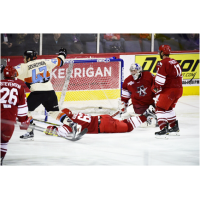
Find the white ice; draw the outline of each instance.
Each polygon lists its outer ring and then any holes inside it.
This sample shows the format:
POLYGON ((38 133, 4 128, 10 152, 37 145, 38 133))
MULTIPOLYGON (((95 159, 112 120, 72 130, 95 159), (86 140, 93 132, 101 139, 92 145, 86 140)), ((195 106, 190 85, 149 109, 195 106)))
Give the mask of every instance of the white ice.
MULTIPOLYGON (((168 140, 156 139, 154 136, 154 132, 159 130, 159 128, 138 128, 129 133, 105 134, 86 134, 80 141, 74 142, 68 141, 64 139, 45 135, 46 134, 36 131, 35 132, 34 141, 20 141, 19 136, 25 133, 25 131, 21 131, 17 126, 8 145, 8 150, 4 162, 4 166, 85 166, 143 166, 147 165, 156 166, 195 166, 199 165, 199 96, 183 96, 179 101, 175 110, 179 124, 180 130, 180 136, 170 136, 168 140)), ((40 123, 36 123, 37 125, 46 127, 40 123)))

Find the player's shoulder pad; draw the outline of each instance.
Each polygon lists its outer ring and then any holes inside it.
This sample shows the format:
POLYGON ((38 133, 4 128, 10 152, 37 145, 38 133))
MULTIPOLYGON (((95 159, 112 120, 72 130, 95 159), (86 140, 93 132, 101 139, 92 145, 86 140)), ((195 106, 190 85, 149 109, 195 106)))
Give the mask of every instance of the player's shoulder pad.
POLYGON ((57 64, 58 62, 57 58, 54 58, 49 61, 53 63, 53 64, 57 64))
POLYGON ((22 64, 20 64, 14 67, 16 70, 21 68, 22 64))

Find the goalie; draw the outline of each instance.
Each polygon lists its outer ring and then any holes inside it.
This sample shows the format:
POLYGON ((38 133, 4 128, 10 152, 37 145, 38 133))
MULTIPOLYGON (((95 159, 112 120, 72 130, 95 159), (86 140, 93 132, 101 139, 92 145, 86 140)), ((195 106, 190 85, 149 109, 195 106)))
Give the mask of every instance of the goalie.
MULTIPOLYGON (((127 115, 129 117, 128 113, 126 114, 127 110, 128 104, 129 99, 131 99, 133 107, 135 114, 139 114, 140 115, 144 113, 146 109, 150 107, 148 106, 152 106, 155 107, 154 101, 153 99, 156 95, 151 91, 151 87, 154 81, 154 75, 148 71, 143 71, 141 66, 137 63, 133 63, 130 67, 130 71, 131 75, 130 75, 125 79, 122 87, 121 104, 120 106, 119 106, 121 110, 121 114, 123 114, 127 115)), ((151 123, 151 121, 148 122, 151 123)))
MULTIPOLYGON (((59 110, 58 102, 56 94, 50 81, 50 74, 53 68, 58 67, 62 67, 65 59, 67 55, 67 51, 64 47, 59 50, 59 54, 57 58, 47 60, 43 59, 37 59, 37 53, 33 50, 29 50, 24 52, 24 63, 20 64, 15 67, 17 71, 17 78, 25 82, 29 88, 31 92, 27 99, 28 111, 28 115, 30 118, 30 123, 34 125, 33 120, 31 116, 31 111, 34 111, 41 103, 49 113, 50 116, 56 119, 60 113, 59 110)), ((75 138, 80 132, 81 126, 75 123, 70 119, 66 116, 67 117, 59 119, 62 123, 70 126, 75 138)), ((34 134, 33 129, 28 128, 27 133, 19 137, 23 140, 28 139, 34 139, 34 134)))
MULTIPOLYGON (((117 133, 130 132, 140 125, 141 124, 153 117, 155 118, 155 114, 154 111, 149 108, 140 116, 135 117, 131 117, 128 119, 123 120, 119 120, 115 119, 109 115, 103 115, 93 116, 82 113, 74 114, 68 109, 66 108, 62 110, 62 114, 61 117, 67 116, 75 122, 81 125, 82 126, 82 130, 86 128, 88 129, 88 133, 92 134, 105 133, 117 133)), ((48 126, 44 133, 47 135, 57 135, 61 137, 67 137, 71 131, 70 127, 66 125, 65 125, 57 127, 55 126, 48 126)))

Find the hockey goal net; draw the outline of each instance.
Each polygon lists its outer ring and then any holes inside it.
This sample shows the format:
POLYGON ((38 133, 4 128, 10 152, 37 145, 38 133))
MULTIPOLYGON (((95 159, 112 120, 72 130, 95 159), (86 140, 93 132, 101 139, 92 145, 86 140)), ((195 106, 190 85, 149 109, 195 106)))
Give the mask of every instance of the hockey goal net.
POLYGON ((56 68, 52 71, 51 76, 51 81, 58 98, 60 110, 64 108, 68 108, 75 113, 79 112, 101 114, 101 113, 110 114, 114 113, 118 108, 118 101, 121 96, 122 75, 124 64, 122 59, 117 59, 113 57, 111 58, 85 59, 77 60, 72 60, 66 59, 64 65, 60 68, 56 68))

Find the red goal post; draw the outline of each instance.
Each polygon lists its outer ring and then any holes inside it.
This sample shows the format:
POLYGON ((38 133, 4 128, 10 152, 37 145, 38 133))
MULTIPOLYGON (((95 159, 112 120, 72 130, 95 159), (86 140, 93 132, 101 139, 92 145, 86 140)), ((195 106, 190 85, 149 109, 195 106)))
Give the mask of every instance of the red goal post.
POLYGON ((114 57, 109 58, 87 59, 77 59, 65 60, 65 64, 60 68, 56 68, 52 71, 51 76, 51 81, 58 98, 59 104, 60 109, 67 108, 71 109, 73 112, 96 113, 105 113, 109 114, 114 111, 118 110, 118 100, 121 96, 121 89, 123 81, 123 77, 124 61, 121 59, 117 59, 114 57))

